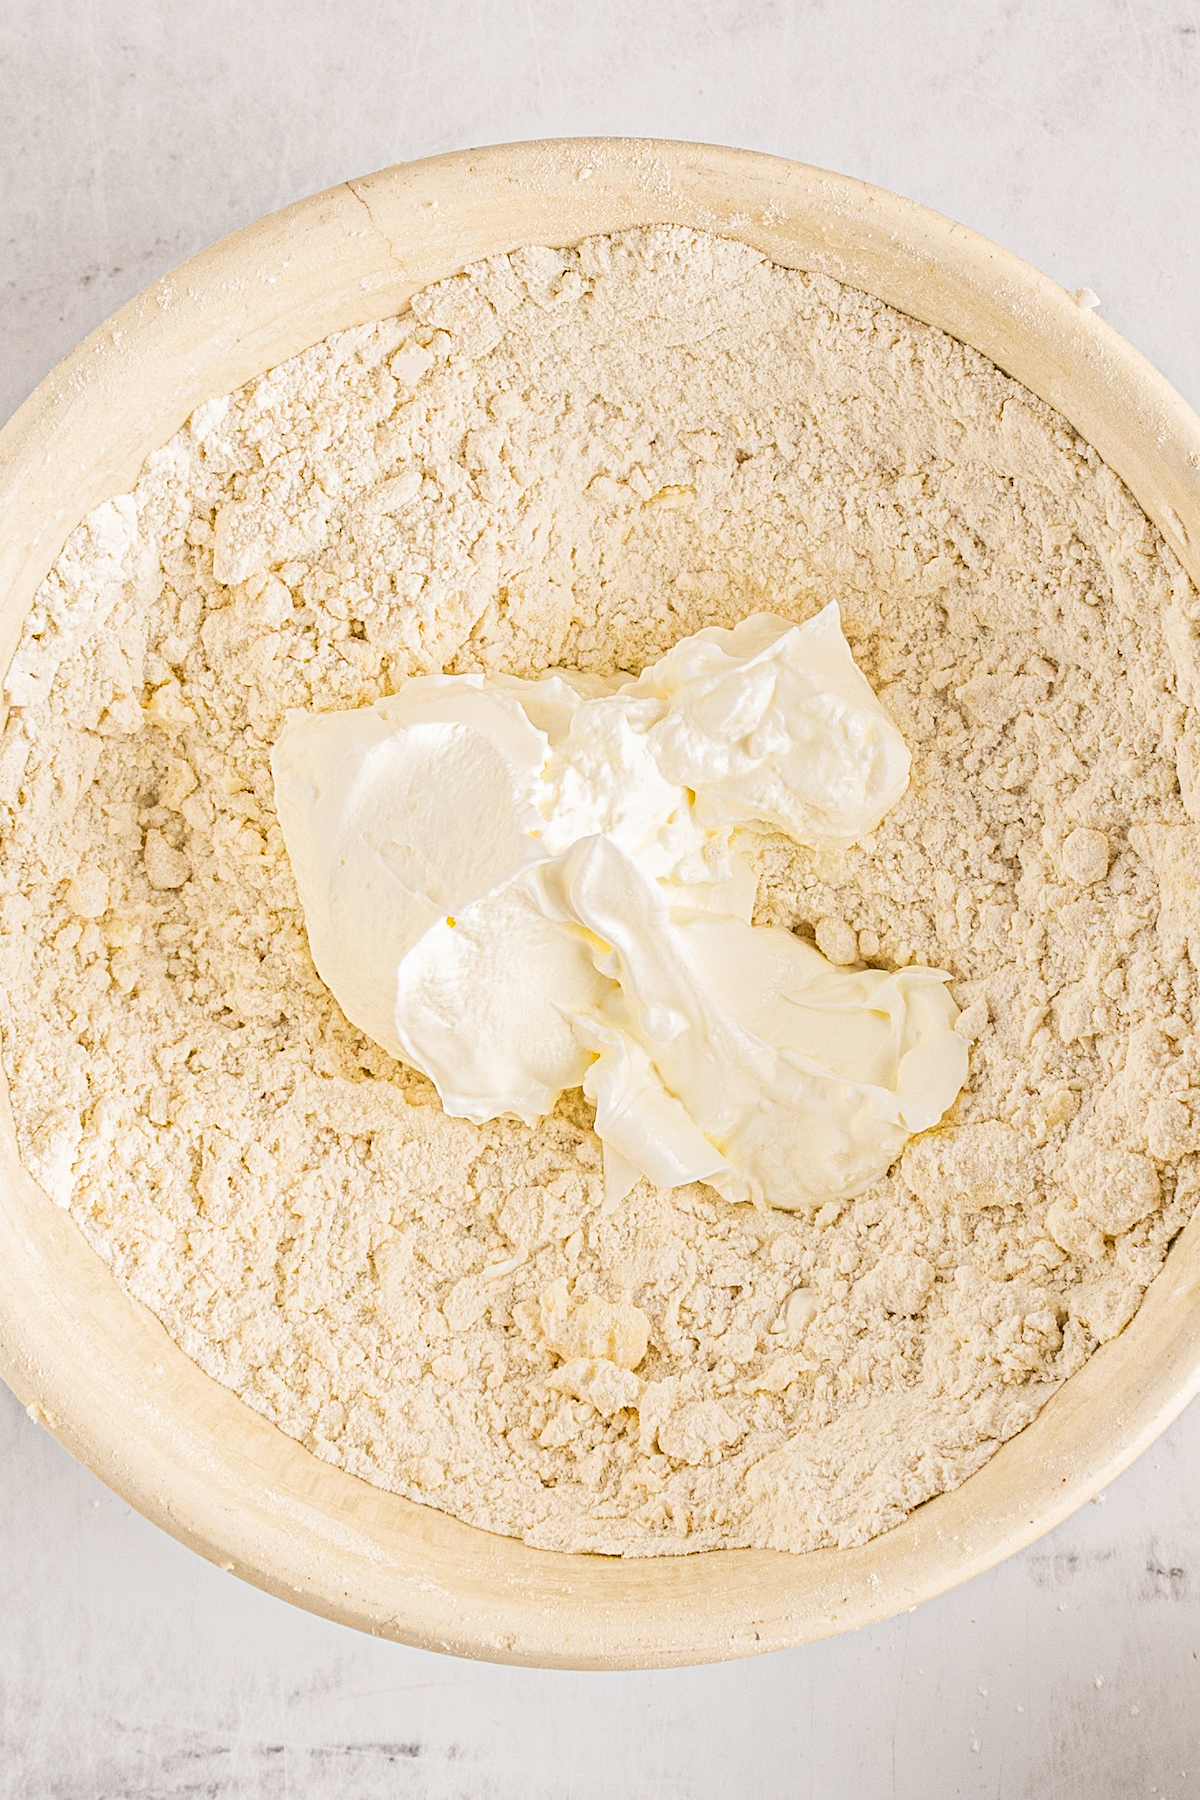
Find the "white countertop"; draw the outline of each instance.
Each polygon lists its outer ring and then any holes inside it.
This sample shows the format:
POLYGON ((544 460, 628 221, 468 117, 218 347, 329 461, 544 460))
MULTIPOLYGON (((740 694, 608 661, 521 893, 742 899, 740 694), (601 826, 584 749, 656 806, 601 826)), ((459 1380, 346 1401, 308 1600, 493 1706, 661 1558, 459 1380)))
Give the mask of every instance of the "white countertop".
MULTIPOLYGON (((934 0, 563 0, 103 0, 6 0, 0 11, 0 73, 10 123, 3 139, 0 418, 92 327, 147 282, 224 233, 289 200, 395 160, 511 138, 602 133, 699 139, 763 149, 862 176, 942 210, 1011 248, 1071 288, 1092 287, 1109 319, 1200 405, 1200 0, 976 0, 956 8, 934 0)), ((105 1491, 0 1391, 0 1800, 376 1800, 1104 1800, 1200 1793, 1200 1402, 1100 1500, 1010 1563, 911 1614, 848 1637, 746 1663, 652 1674, 562 1675, 469 1664, 370 1640, 263 1596, 184 1550, 105 1491)))

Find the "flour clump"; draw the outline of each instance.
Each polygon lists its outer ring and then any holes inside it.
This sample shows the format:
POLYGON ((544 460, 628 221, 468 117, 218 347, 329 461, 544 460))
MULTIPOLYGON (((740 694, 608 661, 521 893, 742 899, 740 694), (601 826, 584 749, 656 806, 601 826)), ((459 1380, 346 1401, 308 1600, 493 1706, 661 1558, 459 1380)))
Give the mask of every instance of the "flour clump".
MULTIPOLYGON (((320 1457, 381 1486, 545 1548, 648 1556, 747 1544, 790 1550, 863 1542, 980 1466, 1102 1342, 1123 1330, 1195 1203, 1200 1152, 1198 765, 1200 600, 1121 482, 1061 417, 959 342, 829 278, 774 267, 746 245, 671 226, 491 258, 417 295, 405 315, 338 335, 197 411, 126 493, 84 519, 37 593, 5 686, 10 709, 0 746, 0 947, 4 1062, 25 1166, 199 1366, 320 1457), (345 1014, 313 966, 269 764, 290 710, 322 716, 385 707, 414 679, 535 684, 558 669, 589 696, 620 691, 698 635, 767 613, 804 630, 836 601, 849 650, 912 757, 907 788, 863 834, 795 833, 780 801, 745 850, 743 924, 846 982, 915 988, 921 970, 946 971, 968 1078, 947 1113, 906 1127, 880 1174, 789 1211, 757 1209, 699 1177, 606 1182, 596 1116, 638 1060, 600 1012, 577 1085, 553 1085, 549 1113, 475 1121, 444 1110, 433 1084, 345 1014)), ((721 978, 717 915, 690 909, 688 953, 721 978)), ((758 776, 732 764, 713 788, 712 831, 758 776)), ((560 803, 582 818, 587 786, 563 774, 560 803)), ((733 879, 711 863, 688 886, 733 879)))

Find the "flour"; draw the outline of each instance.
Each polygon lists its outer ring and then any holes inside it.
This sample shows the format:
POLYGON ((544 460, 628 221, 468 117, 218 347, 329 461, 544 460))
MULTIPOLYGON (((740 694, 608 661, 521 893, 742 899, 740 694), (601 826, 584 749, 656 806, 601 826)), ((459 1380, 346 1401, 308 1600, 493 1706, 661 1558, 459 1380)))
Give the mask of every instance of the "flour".
POLYGON ((543 1547, 647 1555, 751 1544, 790 1550, 862 1542, 979 1467, 1135 1310, 1200 1187, 1200 1053, 1194 1033, 1200 939, 1198 596, 1118 480, 1060 418, 969 348, 829 279, 777 269, 740 244, 658 228, 495 258, 421 294, 404 317, 338 335, 196 414, 124 495, 83 521, 39 591, 7 683, 12 709, 0 748, 3 1049, 24 1161, 118 1276, 200 1366, 321 1457, 381 1486, 543 1547), (757 919, 797 929, 841 965, 946 967, 972 1053, 969 1081, 945 1127, 913 1140, 896 1168, 856 1202, 788 1216, 727 1204, 703 1186, 656 1192, 644 1181, 608 1215, 590 1112, 577 1091, 537 1128, 447 1119, 430 1085, 352 1029, 315 975, 273 805, 268 755, 288 707, 359 707, 422 671, 638 670, 686 634, 766 609, 802 621, 836 598, 851 647, 914 754, 911 788, 870 839, 837 855, 756 839, 757 919))

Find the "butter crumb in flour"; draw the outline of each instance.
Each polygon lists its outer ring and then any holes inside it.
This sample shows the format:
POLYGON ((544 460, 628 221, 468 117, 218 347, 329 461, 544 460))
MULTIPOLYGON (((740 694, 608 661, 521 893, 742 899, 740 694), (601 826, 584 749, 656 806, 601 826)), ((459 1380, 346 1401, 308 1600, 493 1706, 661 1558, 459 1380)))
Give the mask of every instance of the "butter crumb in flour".
POLYGON ((652 1556, 747 1544, 790 1550, 862 1542, 977 1468, 1132 1314, 1196 1199, 1200 1161, 1200 1052, 1196 1049, 1200 603, 1168 548, 1113 474, 1061 418, 964 345, 828 278, 775 268, 744 245, 668 226, 492 258, 418 295, 403 317, 340 334, 197 412, 124 494, 89 514, 38 591, 6 684, 11 709, 0 745, 0 982, 4 1061, 25 1165, 189 1356, 316 1455, 379 1485, 543 1547, 652 1556), (849 649, 912 754, 909 787, 859 843, 802 843, 780 830, 754 836, 745 876, 754 925, 786 930, 845 981, 945 969, 970 1072, 950 1112, 862 1190, 788 1212, 755 1210, 700 1181, 606 1189, 591 1100, 573 1086, 531 1121, 450 1117, 430 1083, 349 1021, 316 973, 275 803, 269 758, 291 708, 323 715, 379 706, 413 677, 533 681, 558 668, 611 692, 702 631, 768 612, 804 626, 836 600, 849 649))

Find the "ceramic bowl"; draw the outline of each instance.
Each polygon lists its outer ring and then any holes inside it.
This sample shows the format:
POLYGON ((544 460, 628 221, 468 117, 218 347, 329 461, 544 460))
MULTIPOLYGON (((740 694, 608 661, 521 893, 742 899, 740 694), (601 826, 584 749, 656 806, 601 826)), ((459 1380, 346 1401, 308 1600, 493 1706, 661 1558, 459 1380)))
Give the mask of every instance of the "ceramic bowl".
MULTIPOLYGON (((795 1555, 745 1550, 633 1561, 537 1551, 372 1487, 316 1458, 195 1367, 150 1313, 126 1295, 65 1213, 51 1203, 19 1166, 6 1102, 0 1129, 0 1372, 28 1408, 78 1458, 139 1511, 214 1562, 283 1598, 372 1633, 455 1654, 546 1666, 610 1669, 706 1662, 796 1645, 902 1611, 1017 1552, 1110 1482, 1174 1418, 1200 1386, 1200 1218, 1181 1234, 1134 1320, 1060 1389, 1036 1419, 959 1488, 918 1508, 905 1523, 861 1548, 795 1555)), ((330 333, 400 311, 418 289, 478 259, 531 242, 565 246, 591 234, 668 221, 739 237, 780 264, 832 275, 966 341, 1061 412, 1121 477, 1200 585, 1200 422, 1151 366, 1095 314, 1017 258, 940 215, 852 179, 755 153, 701 145, 621 140, 567 140, 496 147, 397 166, 307 199, 232 235, 152 286, 86 340, 35 392, 0 436, 0 667, 7 667, 33 593, 73 527, 90 508, 132 486, 146 454, 165 443, 200 401, 229 391, 330 333)))

